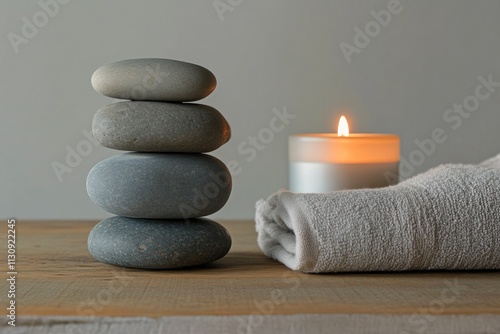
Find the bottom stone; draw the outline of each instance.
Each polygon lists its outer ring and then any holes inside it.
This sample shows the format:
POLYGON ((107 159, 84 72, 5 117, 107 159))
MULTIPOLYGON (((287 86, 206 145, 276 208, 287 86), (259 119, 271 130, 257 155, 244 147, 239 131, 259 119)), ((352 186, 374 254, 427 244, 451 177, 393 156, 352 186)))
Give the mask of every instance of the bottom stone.
POLYGON ((94 258, 102 262, 123 267, 150 269, 171 269, 206 264, 217 260, 225 256, 231 247, 231 236, 223 226, 211 220, 202 218, 193 218, 186 221, 182 219, 157 220, 130 218, 118 216, 105 219, 96 225, 91 231, 88 238, 88 250, 94 258))

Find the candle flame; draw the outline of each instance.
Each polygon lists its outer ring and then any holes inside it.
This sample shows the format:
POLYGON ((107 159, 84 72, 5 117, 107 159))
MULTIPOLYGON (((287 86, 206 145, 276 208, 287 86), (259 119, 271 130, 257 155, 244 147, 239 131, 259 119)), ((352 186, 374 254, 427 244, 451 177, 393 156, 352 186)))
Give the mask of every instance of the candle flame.
POLYGON ((338 136, 343 136, 348 137, 349 135, 349 128, 348 123, 345 117, 345 116, 342 115, 339 121, 338 128, 338 136))

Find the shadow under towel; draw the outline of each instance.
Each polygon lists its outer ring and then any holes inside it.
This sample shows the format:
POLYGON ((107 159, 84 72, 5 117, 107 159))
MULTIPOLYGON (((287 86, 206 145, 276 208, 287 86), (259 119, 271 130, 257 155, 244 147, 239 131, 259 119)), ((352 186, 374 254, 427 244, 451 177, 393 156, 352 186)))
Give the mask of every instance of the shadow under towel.
POLYGON ((448 164, 439 166, 396 185, 384 188, 372 189, 347 190, 321 194, 297 194, 282 190, 272 195, 266 200, 259 200, 256 205, 256 226, 259 246, 266 255, 280 261, 291 269, 314 273, 335 272, 424 270, 441 269, 453 270, 472 269, 500 269, 500 155, 477 165, 448 164))

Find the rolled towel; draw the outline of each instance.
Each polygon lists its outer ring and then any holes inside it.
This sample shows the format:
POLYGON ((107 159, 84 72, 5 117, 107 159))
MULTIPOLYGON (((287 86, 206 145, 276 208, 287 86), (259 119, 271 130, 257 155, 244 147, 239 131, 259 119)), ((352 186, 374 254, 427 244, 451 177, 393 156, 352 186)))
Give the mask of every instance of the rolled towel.
POLYGON ((258 234, 258 243, 264 254, 277 260, 294 270, 313 273, 371 271, 500 269, 500 155, 477 165, 448 164, 439 166, 396 185, 384 188, 372 189, 346 190, 320 194, 298 194, 282 190, 256 203, 256 227, 258 234))

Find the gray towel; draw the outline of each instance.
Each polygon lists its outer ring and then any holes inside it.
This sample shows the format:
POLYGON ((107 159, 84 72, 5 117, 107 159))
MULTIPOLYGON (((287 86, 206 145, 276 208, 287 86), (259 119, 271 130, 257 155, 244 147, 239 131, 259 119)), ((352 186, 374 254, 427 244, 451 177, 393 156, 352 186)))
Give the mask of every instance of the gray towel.
POLYGON ((375 189, 346 190, 322 194, 298 194, 285 191, 280 191, 256 203, 256 225, 259 246, 266 255, 280 261, 291 269, 314 273, 331 272, 424 270, 441 269, 451 270, 472 269, 500 269, 500 155, 477 165, 445 164, 390 187, 375 189))

